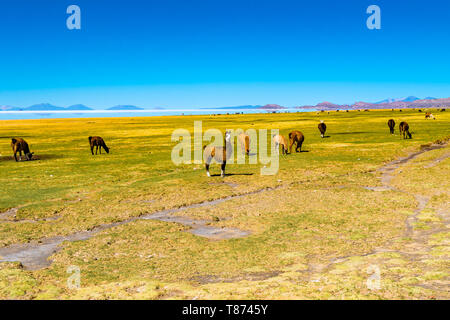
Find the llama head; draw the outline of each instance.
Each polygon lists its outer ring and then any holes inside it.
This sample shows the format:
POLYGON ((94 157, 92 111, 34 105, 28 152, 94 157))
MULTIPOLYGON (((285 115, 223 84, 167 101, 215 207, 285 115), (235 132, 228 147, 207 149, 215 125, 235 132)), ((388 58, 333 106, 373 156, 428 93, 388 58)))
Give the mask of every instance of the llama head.
POLYGON ((412 136, 410 132, 408 130, 407 134, 409 139, 412 139, 412 136))
POLYGON ((28 153, 27 152, 26 157, 28 161, 32 160, 32 155, 33 157, 34 152, 30 153, 28 153))

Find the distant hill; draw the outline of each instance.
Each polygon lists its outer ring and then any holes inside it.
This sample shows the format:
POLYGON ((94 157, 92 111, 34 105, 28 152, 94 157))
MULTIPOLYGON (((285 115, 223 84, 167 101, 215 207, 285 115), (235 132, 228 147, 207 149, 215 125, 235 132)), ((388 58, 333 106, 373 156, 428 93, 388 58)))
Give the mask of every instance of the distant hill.
POLYGON ((17 111, 24 110, 18 107, 16 107, 4 105, 5 106, 0 106, 0 111, 17 111))
POLYGON ((24 109, 24 110, 29 111, 56 111, 61 110, 59 111, 65 110, 65 108, 52 105, 48 103, 41 103, 43 104, 39 104, 33 105, 24 109))
POLYGON ((406 98, 401 100, 403 102, 411 102, 415 101, 420 100, 419 98, 412 96, 410 96, 406 98))
POLYGON ((329 102, 326 101, 318 104, 317 103, 317 107, 320 108, 339 108, 342 106, 329 102))
POLYGON ((268 105, 258 107, 257 109, 274 110, 285 109, 287 108, 276 104, 266 104, 268 105))
POLYGON ((130 105, 120 105, 112 107, 111 107, 106 110, 143 110, 145 109, 136 106, 130 105))
POLYGON ((361 102, 357 102, 352 105, 353 108, 360 109, 365 109, 370 108, 374 105, 373 103, 369 103, 360 101, 361 102))
POLYGON ((376 104, 380 104, 391 103, 397 101, 394 99, 387 99, 377 102, 374 103, 376 104))
POLYGON ((76 104, 78 105, 73 105, 66 108, 64 109, 69 110, 94 110, 91 108, 81 104, 76 104))
MULTIPOLYGON (((241 106, 237 106, 225 107, 211 108, 214 109, 255 109, 263 107, 259 105, 243 105, 241 106)), ((205 109, 212 109, 210 108, 202 108, 205 109)))
POLYGON ((412 102, 420 99, 414 96, 409 96, 409 97, 398 99, 387 99, 374 103, 377 104, 383 104, 397 102, 412 102))

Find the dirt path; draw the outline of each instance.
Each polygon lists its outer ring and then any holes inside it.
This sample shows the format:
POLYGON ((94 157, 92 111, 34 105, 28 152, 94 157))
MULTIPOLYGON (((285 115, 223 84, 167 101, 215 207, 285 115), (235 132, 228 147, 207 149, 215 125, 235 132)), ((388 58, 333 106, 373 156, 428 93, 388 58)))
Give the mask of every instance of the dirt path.
MULTIPOLYGON (((66 241, 72 242, 86 240, 91 238, 100 232, 118 226, 123 225, 140 220, 156 220, 177 223, 190 227, 187 231, 193 234, 215 240, 223 240, 248 236, 250 232, 234 228, 217 228, 208 224, 213 221, 201 220, 197 220, 186 217, 173 215, 184 210, 216 205, 227 201, 276 189, 282 186, 278 187, 261 189, 243 194, 223 198, 161 211, 139 217, 135 217, 118 222, 109 224, 102 224, 88 231, 84 231, 71 234, 67 236, 60 236, 49 238, 45 238, 35 242, 24 244, 14 244, 4 248, 0 248, 0 262, 10 262, 15 261, 20 262, 25 269, 30 270, 38 270, 49 266, 53 262, 47 259, 62 248, 61 244, 66 241)), ((5 219, 15 215, 17 211, 12 209, 2 215, 5 219)))
MULTIPOLYGON (((425 291, 418 295, 423 298, 431 298, 450 299, 450 282, 447 275, 448 269, 448 255, 436 255, 435 250, 442 250, 443 246, 448 246, 448 240, 441 243, 433 241, 433 237, 449 232, 450 224, 450 207, 437 209, 437 213, 441 222, 433 224, 430 229, 423 229, 416 226, 419 216, 426 210, 431 197, 419 194, 413 194, 417 202, 417 206, 413 213, 405 219, 404 233, 369 252, 363 254, 338 257, 330 257, 326 262, 313 262, 314 257, 310 257, 308 262, 295 263, 288 267, 286 271, 279 271, 274 274, 266 274, 258 280, 258 286, 262 288, 266 285, 270 288, 283 286, 283 282, 287 280, 286 287, 294 285, 299 288, 300 297, 304 297, 304 292, 318 292, 338 298, 340 293, 347 294, 354 298, 368 297, 389 298, 410 297, 411 292, 418 288, 425 291), (375 275, 380 282, 378 287, 370 288, 368 283, 369 277, 375 275)), ((448 145, 439 143, 422 146, 421 150, 390 162, 379 168, 381 185, 374 187, 362 187, 373 192, 386 192, 387 196, 392 192, 410 193, 393 186, 392 181, 395 176, 396 170, 401 168, 424 153, 435 150, 444 148, 448 145)), ((203 276, 196 280, 202 285, 218 282, 233 282, 245 292, 245 286, 250 292, 255 285, 241 280, 253 281, 251 275, 244 275, 239 279, 225 279, 209 276, 203 276)), ((429 162, 435 165, 447 158, 448 152, 444 155, 429 162)), ((203 298, 215 298, 208 295, 203 298)), ((342 189, 346 186, 337 186, 342 189)))
MULTIPOLYGON (((404 235, 391 240, 383 246, 363 255, 354 255, 331 259, 329 263, 324 265, 318 265, 310 264, 305 272, 308 276, 309 281, 315 282, 324 277, 339 274, 345 268, 348 273, 362 271, 365 267, 368 271, 373 265, 380 270, 384 268, 384 276, 398 280, 402 278, 397 273, 400 265, 405 267, 404 278, 412 281, 411 286, 430 290, 434 294, 428 298, 441 298, 446 299, 450 298, 450 278, 444 274, 442 278, 440 273, 448 263, 448 255, 437 256, 433 251, 437 248, 448 247, 448 242, 436 243, 432 242, 433 237, 450 231, 450 208, 440 208, 437 212, 441 222, 433 224, 430 229, 423 229, 415 227, 419 216, 426 209, 431 197, 419 194, 413 194, 418 204, 414 213, 405 220, 405 230, 404 235), (411 239, 399 249, 394 243, 406 238, 411 239), (425 275, 430 275, 430 279, 424 279, 425 275), (433 275, 437 278, 432 280, 433 275), (413 278, 418 279, 415 283, 413 278)), ((380 178, 382 186, 365 188, 374 192, 391 191, 407 193, 407 191, 396 188, 391 184, 395 171, 426 152, 446 147, 448 144, 433 144, 424 147, 419 151, 389 163, 379 169, 382 174, 380 178)), ((436 165, 448 157, 450 153, 446 154, 434 160, 423 168, 428 168, 436 165)))

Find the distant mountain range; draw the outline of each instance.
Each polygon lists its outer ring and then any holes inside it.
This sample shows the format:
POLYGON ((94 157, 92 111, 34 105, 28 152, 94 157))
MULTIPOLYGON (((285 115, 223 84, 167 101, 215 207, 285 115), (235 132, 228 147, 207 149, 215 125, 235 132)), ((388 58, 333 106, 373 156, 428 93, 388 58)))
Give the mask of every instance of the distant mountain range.
MULTIPOLYGON (((326 101, 315 105, 298 106, 293 108, 300 109, 332 110, 345 109, 355 110, 360 109, 380 109, 403 108, 445 108, 450 107, 450 98, 438 99, 432 97, 428 97, 421 99, 414 96, 409 96, 409 97, 398 99, 387 99, 373 103, 360 101, 350 105, 341 105, 326 101)), ((33 105, 28 107, 0 106, 0 111, 80 111, 97 110, 81 104, 78 104, 66 107, 61 107, 46 103, 33 105)), ((241 109, 258 109, 270 111, 282 110, 289 108, 276 104, 268 104, 263 106, 259 105, 248 105, 213 108, 216 109, 228 109, 232 110, 241 109)), ((132 105, 116 105, 105 110, 113 111, 122 110, 126 111, 141 110, 146 110, 143 108, 132 105)), ((151 109, 154 110, 164 110, 164 108, 158 107, 151 109)), ((202 108, 205 109, 212 109, 210 108, 202 108)))
MULTIPOLYGON (((47 103, 41 103, 43 104, 38 104, 27 107, 21 108, 23 107, 5 106, 0 106, 0 111, 79 111, 96 110, 81 104, 78 104, 66 107, 61 107, 57 106, 47 103)), ((128 105, 119 105, 106 109, 109 110, 144 110, 144 109, 136 106, 128 105)), ((154 108, 159 110, 163 108, 154 108)))
POLYGON ((329 110, 348 109, 352 110, 363 109, 381 109, 404 108, 445 108, 450 107, 450 98, 440 99, 429 97, 422 99, 412 96, 400 99, 388 99, 373 103, 359 101, 351 105, 342 105, 336 104, 329 102, 323 102, 318 104, 314 106, 299 106, 295 108, 300 109, 309 109, 313 108, 319 110, 329 110))
POLYGON ((94 110, 91 108, 81 104, 76 104, 78 105, 73 105, 66 108, 66 110, 94 110))
POLYGON ((74 111, 81 110, 79 111, 88 110, 93 110, 93 109, 81 104, 71 106, 67 107, 61 107, 52 105, 48 103, 41 103, 43 104, 38 104, 23 108, 10 106, 0 106, 0 111, 65 111, 63 110, 70 111, 74 111))
MULTIPOLYGON (((409 97, 398 99, 386 99, 379 102, 374 103, 376 104, 381 104, 397 102, 413 102, 421 99, 414 96, 409 96, 409 97)), ((437 98, 427 97, 422 100, 434 100, 437 98)))
POLYGON ((257 109, 263 106, 257 105, 243 105, 241 106, 234 106, 226 107, 206 108, 201 108, 204 109, 234 109, 232 110, 239 109, 257 109))
MULTIPOLYGON (((345 109, 380 109, 403 108, 443 108, 450 107, 450 98, 444 99, 437 99, 432 97, 428 97, 421 99, 414 96, 409 96, 409 97, 398 99, 387 99, 373 103, 359 101, 351 105, 341 105, 326 101, 315 105, 308 105, 295 107, 293 108, 300 109, 332 110, 345 109)), ((275 104, 268 104, 263 106, 257 105, 248 105, 229 107, 222 107, 217 109, 260 109, 272 111, 287 109, 289 108, 275 104)))
MULTIPOLYGON (((263 106, 259 105, 247 105, 239 106, 225 107, 213 108, 216 109, 230 109, 234 110, 239 109, 260 109, 271 110, 286 109, 288 108, 275 104, 268 104, 263 106)), ((202 108, 205 109, 212 109, 210 108, 202 108)))
POLYGON ((130 105, 119 105, 106 109, 109 110, 143 110, 145 109, 136 106, 130 105))
POLYGON ((273 110, 277 110, 286 109, 288 108, 275 104, 267 104, 267 105, 259 107, 258 108, 258 109, 273 110))

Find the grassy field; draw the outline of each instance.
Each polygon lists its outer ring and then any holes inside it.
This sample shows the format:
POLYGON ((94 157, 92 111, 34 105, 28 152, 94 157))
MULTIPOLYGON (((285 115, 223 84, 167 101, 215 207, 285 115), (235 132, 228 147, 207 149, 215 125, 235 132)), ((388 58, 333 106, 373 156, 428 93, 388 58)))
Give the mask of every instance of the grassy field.
MULTIPOLYGON (((220 203, 181 210, 175 215, 206 221, 209 226, 235 228, 249 232, 247 237, 224 240, 213 240, 186 232, 190 228, 178 223, 139 219, 104 230, 87 240, 63 243, 50 258, 53 262, 49 267, 30 271, 17 262, 0 262, 0 298, 27 299, 267 299, 387 299, 396 298, 449 299, 449 233, 448 229, 450 164, 448 147, 423 153, 403 164, 393 175, 390 190, 374 191, 367 187, 382 186, 379 169, 386 163, 420 149, 422 145, 450 137, 450 112, 434 112, 438 120, 424 120, 424 114, 415 110, 391 111, 308 113, 130 118, 0 121, 0 249, 16 244, 38 243, 56 236, 63 236, 159 211, 229 197, 220 203), (175 166, 171 161, 172 131, 177 128, 193 129, 194 120, 203 120, 203 129, 278 129, 286 137, 291 130, 300 130, 305 134, 304 152, 280 157, 280 171, 274 176, 260 176, 261 164, 227 165, 227 177, 206 177, 204 166, 195 164, 175 166), (21 137, 28 141, 38 160, 15 163, 10 146, 10 137, 21 137), (87 136, 101 135, 111 149, 110 154, 91 156, 87 136), (69 266, 79 267, 82 287, 75 289, 67 287, 69 266), (400 121, 408 121, 414 139, 402 140, 397 132, 400 121), (320 119, 326 121, 328 138, 322 139, 317 128, 320 119), (379 285, 370 289, 367 284, 374 272, 379 274, 379 285), (397 122, 395 135, 390 135, 387 122, 391 117, 397 122), (421 198, 427 200, 419 210, 421 198)), ((212 164, 211 173, 220 173, 220 166, 212 164)))

